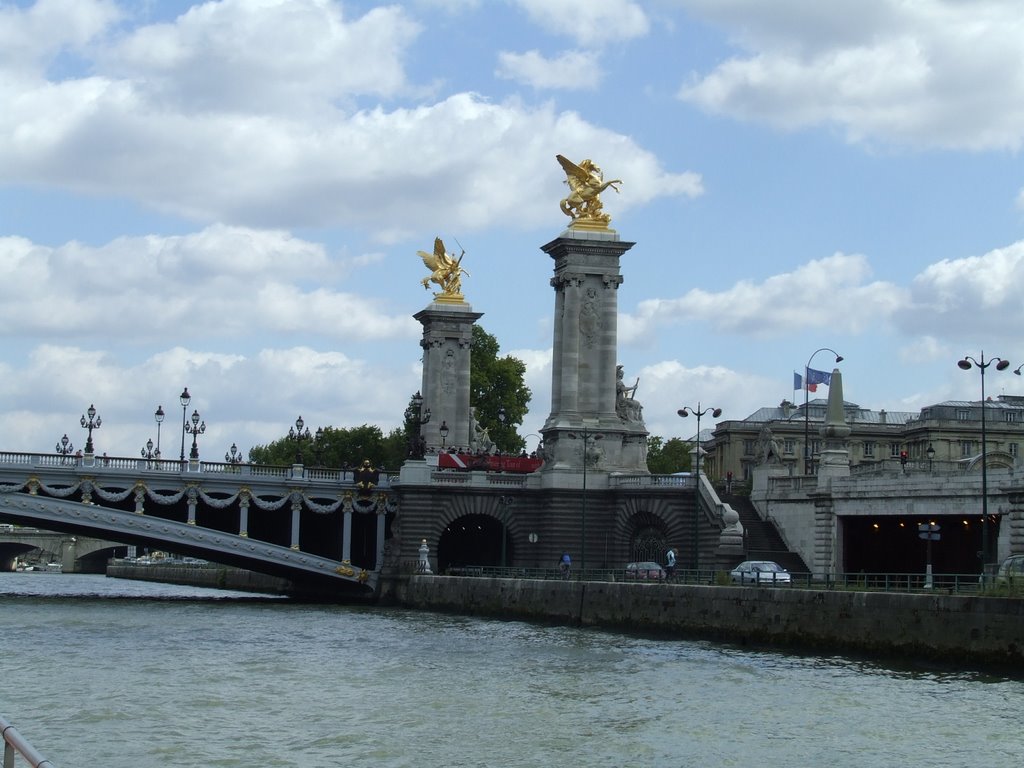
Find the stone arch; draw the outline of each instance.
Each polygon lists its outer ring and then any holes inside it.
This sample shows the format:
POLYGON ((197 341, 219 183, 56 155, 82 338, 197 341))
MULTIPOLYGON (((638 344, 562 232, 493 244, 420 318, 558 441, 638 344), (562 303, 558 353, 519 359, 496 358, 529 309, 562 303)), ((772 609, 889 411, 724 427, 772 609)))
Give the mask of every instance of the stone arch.
POLYGON ((627 497, 616 509, 615 538, 621 547, 616 557, 624 562, 633 562, 640 552, 649 552, 655 543, 653 531, 660 532, 662 539, 661 548, 656 557, 648 558, 664 564, 666 550, 670 547, 682 552, 692 545, 692 520, 678 501, 668 496, 648 498, 627 497), (638 546, 638 540, 648 538, 651 542, 645 546, 638 546), (645 529, 650 533, 643 533, 645 529))
POLYGON ((455 568, 472 567, 497 567, 514 562, 513 552, 515 540, 521 527, 514 513, 508 510, 507 496, 496 494, 487 496, 461 495, 448 497, 436 520, 435 535, 438 573, 443 573, 455 568))

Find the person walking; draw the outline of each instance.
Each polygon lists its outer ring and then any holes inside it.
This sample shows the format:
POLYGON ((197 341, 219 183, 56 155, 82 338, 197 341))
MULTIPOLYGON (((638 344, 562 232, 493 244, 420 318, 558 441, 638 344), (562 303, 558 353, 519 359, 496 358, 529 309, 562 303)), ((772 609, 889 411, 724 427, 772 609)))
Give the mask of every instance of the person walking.
POLYGON ((567 552, 563 552, 559 562, 559 566, 561 573, 563 579, 569 579, 571 571, 571 560, 570 556, 567 552))
POLYGON ((666 554, 666 578, 669 579, 673 578, 676 565, 676 553, 671 547, 666 554))

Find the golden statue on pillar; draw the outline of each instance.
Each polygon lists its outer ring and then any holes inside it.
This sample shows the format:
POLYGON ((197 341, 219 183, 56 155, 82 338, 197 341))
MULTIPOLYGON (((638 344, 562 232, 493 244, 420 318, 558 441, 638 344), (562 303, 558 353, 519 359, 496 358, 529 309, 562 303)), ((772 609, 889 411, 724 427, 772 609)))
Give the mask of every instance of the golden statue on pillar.
POLYGON ((470 273, 461 267, 461 261, 465 254, 464 248, 458 257, 446 251, 442 240, 436 236, 432 255, 421 250, 417 252, 431 273, 427 278, 423 278, 421 282, 424 288, 429 290, 429 283, 433 282, 440 286, 441 290, 433 295, 439 302, 462 303, 464 299, 461 290, 461 275, 470 273))
POLYGON ((591 159, 585 159, 578 165, 559 154, 555 156, 566 174, 565 182, 570 188, 570 194, 560 201, 560 209, 574 220, 570 226, 576 228, 607 229, 611 216, 602 212, 603 207, 599 195, 609 186, 618 193, 621 180, 604 181, 601 169, 591 159))

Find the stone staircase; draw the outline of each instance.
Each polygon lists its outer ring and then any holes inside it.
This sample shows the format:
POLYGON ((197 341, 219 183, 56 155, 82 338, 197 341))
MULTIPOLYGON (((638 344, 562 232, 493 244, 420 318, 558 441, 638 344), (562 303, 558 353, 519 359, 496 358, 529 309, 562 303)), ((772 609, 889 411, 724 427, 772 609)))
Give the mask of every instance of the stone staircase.
POLYGON ((791 573, 808 573, 809 569, 798 554, 788 550, 774 524, 761 519, 746 495, 719 493, 721 501, 730 505, 738 514, 744 529, 744 541, 747 560, 770 560, 776 562, 791 573))

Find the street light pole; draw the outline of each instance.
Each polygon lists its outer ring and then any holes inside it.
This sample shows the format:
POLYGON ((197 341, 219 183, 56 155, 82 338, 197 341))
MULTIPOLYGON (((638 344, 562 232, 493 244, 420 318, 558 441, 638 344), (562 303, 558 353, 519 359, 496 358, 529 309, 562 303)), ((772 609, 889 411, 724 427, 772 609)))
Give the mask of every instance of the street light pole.
POLYGON ((157 425, 158 432, 157 432, 156 455, 158 458, 160 454, 160 443, 161 425, 165 417, 165 413, 162 408, 162 405, 158 405, 158 407, 154 414, 155 421, 157 425))
POLYGON ((805 366, 803 381, 803 387, 805 392, 804 425, 804 475, 810 474, 811 458, 811 451, 809 437, 809 390, 808 379, 811 362, 816 355, 820 352, 827 351, 832 353, 835 357, 835 363, 842 362, 844 358, 831 348, 819 348, 812 353, 805 366))
POLYGON ((307 426, 303 433, 304 421, 301 415, 296 420, 294 428, 290 427, 288 435, 289 439, 294 440, 296 445, 295 464, 303 464, 302 447, 302 442, 311 438, 311 434, 307 426))
POLYGON ((710 413, 712 418, 718 418, 723 411, 719 408, 702 408, 699 400, 697 407, 685 407, 676 411, 679 416, 685 418, 692 412, 697 419, 696 448, 694 460, 695 494, 694 524, 693 539, 694 544, 693 553, 693 567, 699 582, 699 526, 700 504, 700 467, 701 459, 700 454, 701 450, 700 421, 704 415, 710 413))
POLYGON ((179 397, 179 400, 183 408, 182 431, 181 449, 180 456, 180 460, 183 464, 185 460, 185 445, 186 423, 186 409, 190 403, 191 397, 186 386, 179 397))
POLYGON ((986 419, 985 370, 994 363, 997 371, 1002 371, 1009 367, 1009 361, 998 357, 991 358, 986 362, 983 350, 980 362, 970 356, 966 356, 956 364, 963 370, 970 370, 973 366, 979 369, 981 377, 981 443, 982 481, 982 537, 981 560, 981 578, 983 586, 986 580, 986 567, 989 556, 989 542, 987 500, 987 444, 986 419))
POLYGON ((205 433, 206 429, 205 420, 200 424, 200 414, 196 409, 191 416, 191 424, 186 424, 185 430, 193 436, 190 454, 190 460, 199 460, 199 455, 197 441, 197 435, 205 433))
POLYGON ((94 453, 92 437, 92 430, 100 428, 102 421, 101 417, 97 413, 95 406, 91 404, 87 411, 88 420, 84 414, 81 418, 80 423, 83 428, 88 430, 87 442, 85 448, 85 454, 90 455, 94 453))
POLYGON ((581 533, 580 556, 580 568, 581 578, 584 570, 586 553, 585 548, 586 536, 587 500, 587 470, 589 462, 588 450, 591 442, 603 439, 604 434, 592 434, 584 424, 578 434, 570 432, 569 437, 582 439, 582 478, 581 501, 581 533))

